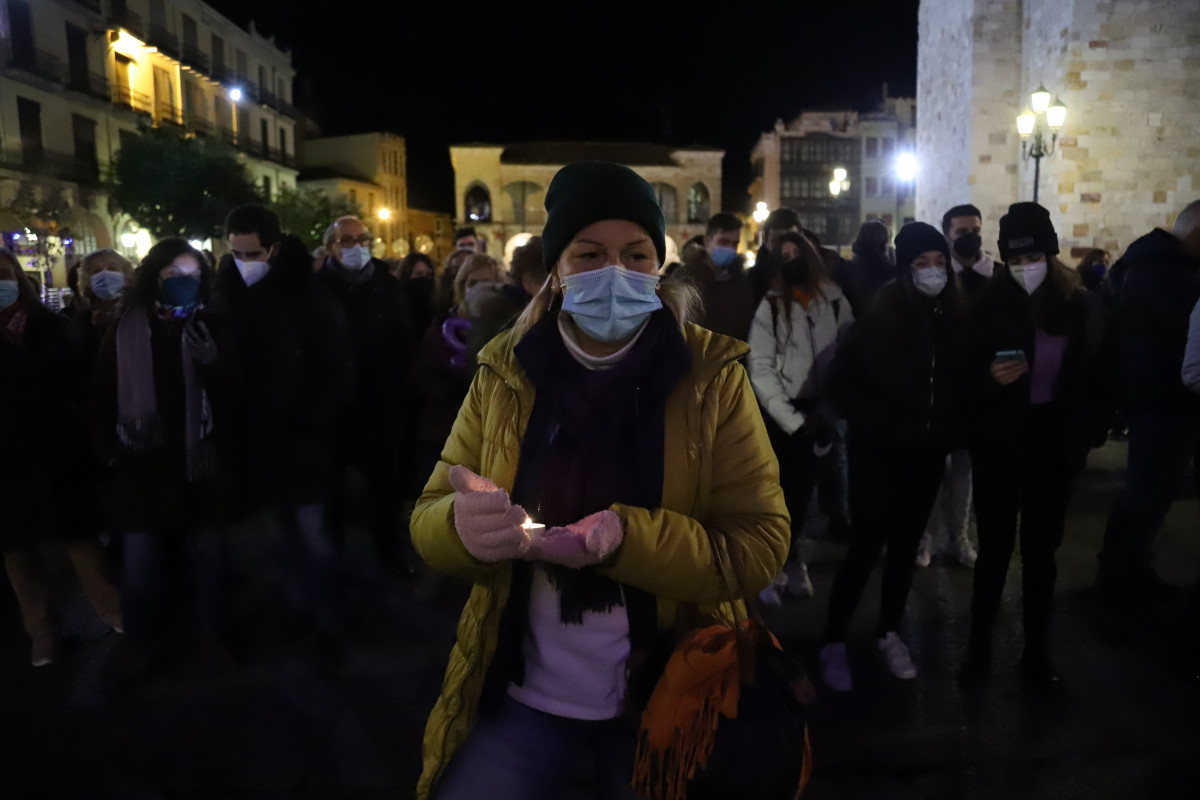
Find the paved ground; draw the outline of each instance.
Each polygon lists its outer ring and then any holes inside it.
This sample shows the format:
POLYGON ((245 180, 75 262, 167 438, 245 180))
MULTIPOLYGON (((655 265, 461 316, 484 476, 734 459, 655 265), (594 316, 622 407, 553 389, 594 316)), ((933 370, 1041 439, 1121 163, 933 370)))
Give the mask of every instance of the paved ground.
MULTIPOLYGON (((347 659, 335 668, 316 658, 304 642, 290 642, 274 558, 277 545, 268 526, 249 526, 236 539, 236 638, 246 664, 229 674, 213 675, 184 650, 168 669, 132 689, 120 690, 107 676, 121 639, 94 620, 59 565, 60 607, 68 648, 58 665, 32 670, 26 641, 10 598, 0 599, 0 798, 404 798, 412 795, 424 719, 437 691, 464 590, 446 585, 431 599, 418 601, 411 587, 375 570, 355 537, 345 555, 354 625, 347 659)), ((1113 491, 1120 484, 1123 446, 1113 444, 1096 453, 1079 486, 1060 558, 1057 662, 1067 684, 1065 695, 1049 699, 1024 693, 1014 676, 1020 649, 1019 597, 1007 594, 994 680, 984 693, 961 694, 953 679, 965 646, 971 571, 939 562, 916 575, 905 633, 922 674, 907 684, 890 678, 873 650, 877 574, 852 628, 850 650, 857 691, 843 697, 823 693, 810 715, 816 771, 808 797, 874 800, 1029 798, 1193 798, 1200 783, 1200 684, 1182 668, 1177 652, 1186 641, 1182 599, 1112 608, 1091 591, 1095 554, 1113 491)), ((790 601, 770 620, 786 645, 814 666, 828 590, 842 545, 820 542, 812 566, 816 598, 790 601)), ((1194 497, 1178 501, 1159 540, 1163 575, 1177 585, 1195 585, 1200 561, 1200 516, 1194 497)), ((1015 565, 1008 585, 1020 586, 1015 565)))

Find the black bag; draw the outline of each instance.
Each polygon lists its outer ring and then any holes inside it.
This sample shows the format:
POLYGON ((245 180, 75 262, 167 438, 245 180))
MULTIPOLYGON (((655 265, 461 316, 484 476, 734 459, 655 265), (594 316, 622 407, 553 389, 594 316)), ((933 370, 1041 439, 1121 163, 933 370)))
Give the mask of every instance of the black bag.
MULTIPOLYGON (((735 638, 739 691, 735 717, 718 715, 708 706, 695 722, 699 726, 716 724, 710 751, 670 753, 646 753, 646 717, 639 735, 639 763, 635 768, 634 788, 651 800, 794 800, 801 795, 811 774, 811 750, 807 732, 805 707, 816 695, 800 662, 784 653, 774 636, 766 629, 754 598, 745 599, 750 618, 743 617, 733 595, 733 582, 726 564, 727 555, 713 542, 713 550, 735 614, 735 626, 708 626, 705 641, 729 643, 730 637, 735 638), (677 778, 681 775, 689 776, 683 786, 677 778)), ((682 640, 672 658, 683 658, 683 649, 692 639, 682 640)), ((668 691, 661 678, 655 692, 668 691)))

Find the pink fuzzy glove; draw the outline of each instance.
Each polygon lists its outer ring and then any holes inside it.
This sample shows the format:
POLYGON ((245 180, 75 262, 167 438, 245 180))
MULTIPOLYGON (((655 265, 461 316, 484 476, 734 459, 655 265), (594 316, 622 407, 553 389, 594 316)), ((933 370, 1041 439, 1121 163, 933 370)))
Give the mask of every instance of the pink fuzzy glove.
POLYGON ((529 540, 521 557, 542 561, 576 569, 601 563, 621 544, 623 531, 619 516, 614 511, 606 510, 595 513, 567 526, 548 528, 543 535, 529 540))
POLYGON ((526 519, 526 512, 520 506, 512 504, 507 491, 500 489, 492 482, 459 465, 454 465, 449 472, 449 480, 456 493, 454 501, 454 521, 457 532, 467 551, 476 559, 489 563, 522 557, 526 539, 521 523, 526 519))

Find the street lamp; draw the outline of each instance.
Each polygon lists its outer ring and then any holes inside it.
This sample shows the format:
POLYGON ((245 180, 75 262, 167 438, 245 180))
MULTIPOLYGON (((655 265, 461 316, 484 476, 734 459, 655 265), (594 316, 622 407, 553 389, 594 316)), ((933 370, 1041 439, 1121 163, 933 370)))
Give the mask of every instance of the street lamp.
POLYGON ((763 224, 769 216, 769 210, 766 202, 760 201, 756 203, 756 208, 752 215, 752 217, 756 224, 756 232, 760 245, 762 241, 761 230, 763 224))
POLYGON ((1050 93, 1042 84, 1039 88, 1030 95, 1031 107, 1024 110, 1016 119, 1018 133, 1022 140, 1022 159, 1026 161, 1032 158, 1035 163, 1033 202, 1038 202, 1038 188, 1040 181, 1040 161, 1043 157, 1052 155, 1056 144, 1058 130, 1065 124, 1066 106, 1057 97, 1051 106, 1050 93), (1049 142, 1045 141, 1047 129, 1049 133, 1049 142))

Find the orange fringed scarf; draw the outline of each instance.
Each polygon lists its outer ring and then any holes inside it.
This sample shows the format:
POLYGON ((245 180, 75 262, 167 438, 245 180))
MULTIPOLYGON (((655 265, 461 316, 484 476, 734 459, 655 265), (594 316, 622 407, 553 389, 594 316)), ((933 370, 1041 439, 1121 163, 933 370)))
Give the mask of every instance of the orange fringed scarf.
MULTIPOLYGON (((708 765, 721 717, 737 718, 741 686, 752 670, 755 623, 745 619, 740 630, 719 624, 691 631, 674 650, 642 716, 631 785, 640 796, 657 800, 685 800, 689 781, 708 765)), ((811 776, 811 748, 806 731, 803 767, 796 798, 800 797, 811 776)), ((773 634, 760 628, 777 649, 780 645, 773 634)), ((812 688, 805 678, 803 683, 809 694, 812 688)), ((801 702, 812 702, 810 695, 801 702)))
POLYGON ((691 631, 673 652, 643 714, 631 786, 643 796, 665 800, 684 800, 688 783, 698 769, 703 769, 713 748, 720 716, 736 718, 740 692, 740 683, 738 635, 735 630, 724 624, 691 631))

